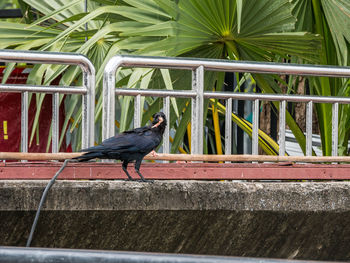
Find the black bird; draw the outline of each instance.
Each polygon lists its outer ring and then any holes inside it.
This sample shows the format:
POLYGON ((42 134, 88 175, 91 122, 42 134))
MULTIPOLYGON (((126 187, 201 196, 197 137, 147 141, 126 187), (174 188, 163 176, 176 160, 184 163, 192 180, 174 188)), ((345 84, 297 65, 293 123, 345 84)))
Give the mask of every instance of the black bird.
POLYGON ((151 125, 146 126, 127 131, 105 140, 100 145, 80 150, 83 152, 87 152, 80 156, 73 159, 77 159, 81 162, 96 158, 103 159, 114 159, 123 161, 122 168, 128 177, 129 181, 134 179, 128 174, 127 167, 129 162, 135 161, 135 170, 141 178, 142 181, 147 181, 142 175, 139 170, 144 156, 146 155, 156 148, 161 142, 165 128, 167 124, 165 113, 159 112, 153 115, 153 120, 151 125))

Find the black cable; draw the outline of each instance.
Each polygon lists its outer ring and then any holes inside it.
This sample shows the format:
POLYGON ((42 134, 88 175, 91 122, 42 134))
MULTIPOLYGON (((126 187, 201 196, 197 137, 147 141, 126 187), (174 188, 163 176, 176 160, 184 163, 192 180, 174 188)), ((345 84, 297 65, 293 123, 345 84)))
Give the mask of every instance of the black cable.
POLYGON ((66 159, 63 164, 59 170, 49 182, 44 190, 40 201, 39 206, 36 213, 29 236, 27 240, 26 247, 30 247, 30 246, 33 236, 37 224, 41 209, 46 199, 47 194, 50 189, 59 175, 64 169, 68 163, 70 159, 66 159))

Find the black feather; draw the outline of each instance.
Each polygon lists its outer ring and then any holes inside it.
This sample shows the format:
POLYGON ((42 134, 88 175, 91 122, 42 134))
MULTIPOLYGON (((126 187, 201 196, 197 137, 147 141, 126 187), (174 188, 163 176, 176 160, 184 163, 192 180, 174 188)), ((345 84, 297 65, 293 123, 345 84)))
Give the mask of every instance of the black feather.
POLYGON ((156 149, 162 139, 167 122, 164 113, 160 112, 153 115, 153 120, 151 125, 146 126, 127 131, 112 137, 105 140, 99 145, 80 150, 85 154, 73 159, 77 159, 81 162, 90 160, 95 158, 104 159, 114 159, 123 161, 123 170, 131 181, 132 178, 127 171, 127 166, 129 162, 136 161, 134 168, 144 182, 145 180, 139 170, 142 161, 145 155, 156 149))

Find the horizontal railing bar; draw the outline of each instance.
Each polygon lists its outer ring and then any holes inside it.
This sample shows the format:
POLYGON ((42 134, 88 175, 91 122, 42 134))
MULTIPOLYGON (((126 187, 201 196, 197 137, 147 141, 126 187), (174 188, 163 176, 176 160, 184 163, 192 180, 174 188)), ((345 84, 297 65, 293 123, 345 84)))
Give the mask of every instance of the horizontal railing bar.
POLYGON ((122 67, 162 68, 175 69, 194 69, 203 66, 205 70, 215 71, 238 72, 263 73, 270 74, 283 74, 317 76, 340 77, 350 77, 350 67, 346 67, 313 65, 302 65, 282 63, 262 62, 232 61, 215 60, 207 59, 206 60, 200 59, 161 57, 150 57, 117 55, 111 59, 106 67, 107 70, 122 67))
POLYGON ((325 96, 299 95, 295 95, 273 94, 265 94, 245 93, 241 93, 219 92, 204 92, 204 97, 206 98, 227 99, 229 98, 241 100, 254 100, 256 99, 270 101, 281 101, 285 100, 291 102, 308 102, 312 101, 316 103, 333 103, 337 102, 343 104, 350 104, 350 97, 329 97, 325 96))
POLYGON ((188 90, 155 90, 135 89, 125 89, 119 88, 114 90, 116 95, 135 96, 139 95, 144 96, 164 97, 168 97, 168 96, 172 97, 187 98, 191 98, 196 97, 196 93, 192 91, 188 90))
MULTIPOLYGON (((340 162, 350 163, 350 156, 283 156, 261 155, 252 155, 248 154, 244 155, 218 155, 196 154, 161 154, 161 153, 154 156, 150 154, 145 156, 145 160, 156 160, 179 161, 196 161, 217 162, 221 161, 242 162, 303 162, 307 163, 340 162)), ((64 160, 74 158, 79 156, 83 154, 83 152, 67 153, 30 153, 8 152, 0 152, 0 160, 31 160, 35 161, 56 160, 64 160)))
MULTIPOLYGON (((244 93, 220 92, 204 92, 204 98, 228 99, 249 100, 255 100, 255 99, 271 101, 281 101, 285 100, 289 102, 308 102, 312 101, 315 103, 333 103, 350 104, 350 97, 336 97, 316 96, 306 95, 308 96, 300 95, 269 94, 244 93)), ((115 89, 115 95, 124 95, 135 96, 139 95, 143 96, 166 97, 168 96, 173 97, 192 98, 196 96, 195 92, 187 90, 155 90, 133 89, 115 89)))
POLYGON ((58 52, 52 52, 30 51, 13 50, 5 49, 0 49, 0 61, 5 62, 24 62, 36 64, 54 64, 71 65, 75 65, 79 66, 86 72, 90 74, 95 74, 95 70, 93 65, 89 59, 84 55, 76 53, 58 52))
POLYGON ((71 94, 87 94, 87 90, 85 87, 79 86, 74 87, 70 86, 53 86, 55 85, 49 86, 37 86, 29 85, 7 84, 0 84, 0 92, 31 92, 46 93, 50 93, 71 94))
MULTIPOLYGON (((137 252, 119 251, 68 249, 38 248, 8 247, 0 247, 0 262, 12 263, 25 262, 39 263, 54 262, 96 263, 94 262, 115 263, 154 263, 158 262, 169 263, 208 263, 212 262, 223 263, 276 263, 290 263, 295 262, 302 263, 313 262, 308 260, 271 259, 267 258, 255 258, 243 257, 221 256, 200 255, 180 254, 150 253, 137 252)), ((321 263, 325 263, 327 261, 318 261, 321 263)))

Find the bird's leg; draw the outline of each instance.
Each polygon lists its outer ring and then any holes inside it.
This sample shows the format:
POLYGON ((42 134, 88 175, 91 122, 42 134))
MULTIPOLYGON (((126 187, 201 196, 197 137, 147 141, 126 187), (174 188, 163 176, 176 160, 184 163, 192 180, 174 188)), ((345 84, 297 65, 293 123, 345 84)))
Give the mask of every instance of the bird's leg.
POLYGON ((135 170, 141 178, 141 181, 146 182, 153 182, 153 180, 148 180, 144 178, 142 174, 141 174, 139 170, 142 162, 142 158, 141 160, 136 160, 135 165, 135 170))
POLYGON ((122 166, 122 168, 125 173, 128 177, 129 180, 133 180, 133 179, 129 174, 127 170, 128 162, 127 161, 123 161, 122 166))

